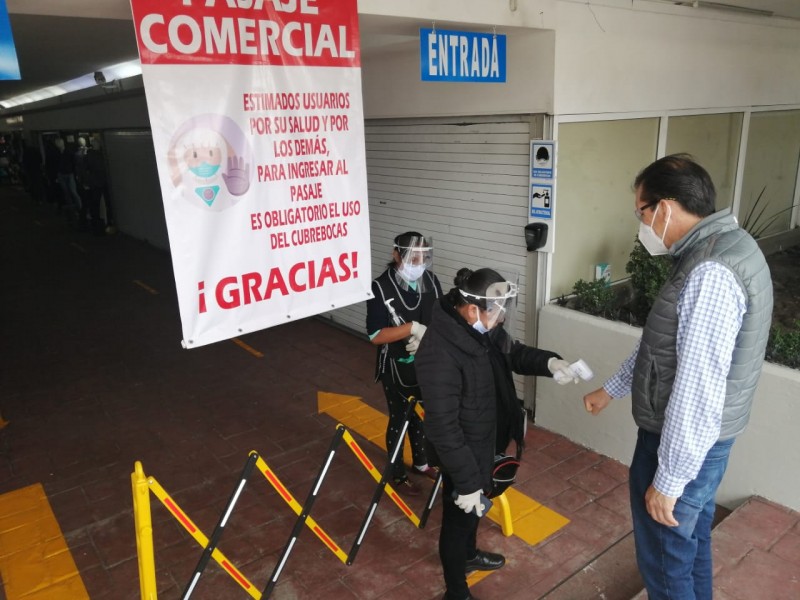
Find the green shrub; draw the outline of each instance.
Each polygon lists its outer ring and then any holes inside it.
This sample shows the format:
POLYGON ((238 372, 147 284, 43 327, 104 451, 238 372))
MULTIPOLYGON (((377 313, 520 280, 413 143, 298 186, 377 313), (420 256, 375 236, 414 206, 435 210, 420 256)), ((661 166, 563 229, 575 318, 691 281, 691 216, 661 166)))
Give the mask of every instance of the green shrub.
POLYGON ((643 324, 661 288, 668 278, 672 268, 672 260, 667 256, 651 256, 637 238, 626 266, 626 271, 630 276, 630 281, 633 292, 633 298, 629 308, 636 322, 643 324))
POLYGON ((619 309, 616 294, 604 279, 588 282, 580 279, 574 284, 573 291, 575 295, 574 309, 596 316, 600 316, 612 320, 617 320, 619 316, 619 309))
MULTIPOLYGON (((582 312, 612 320, 624 320, 635 326, 643 326, 655 299, 670 275, 672 268, 672 259, 668 256, 651 256, 637 239, 626 266, 626 271, 630 276, 630 293, 626 299, 623 285, 610 287, 605 280, 589 282, 580 279, 573 285, 573 297, 569 298, 562 296, 556 303, 582 312)), ((771 327, 765 360, 786 366, 800 370, 800 319, 795 321, 795 328, 786 328, 776 324, 771 327)))
POLYGON ((794 329, 787 329, 779 325, 774 325, 771 327, 769 339, 766 352, 766 360, 793 368, 800 369, 800 320, 796 320, 794 329))

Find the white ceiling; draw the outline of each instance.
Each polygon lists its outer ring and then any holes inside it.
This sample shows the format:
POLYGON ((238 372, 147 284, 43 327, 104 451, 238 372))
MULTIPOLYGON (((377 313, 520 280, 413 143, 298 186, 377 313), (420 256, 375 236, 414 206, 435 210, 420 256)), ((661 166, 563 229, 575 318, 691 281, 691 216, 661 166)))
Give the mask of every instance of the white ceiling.
MULTIPOLYGON (((130 0, 7 0, 7 4, 22 77, 22 81, 0 81, 0 100, 67 81, 117 63, 139 58, 131 15, 130 0)), ((418 23, 412 20, 370 16, 361 18, 362 49, 366 52, 378 47, 385 47, 415 36, 418 23)), ((800 20, 800 0, 724 0, 725 4, 773 12, 775 16, 800 20)), ((656 2, 691 6, 694 1, 650 0, 656 2)))

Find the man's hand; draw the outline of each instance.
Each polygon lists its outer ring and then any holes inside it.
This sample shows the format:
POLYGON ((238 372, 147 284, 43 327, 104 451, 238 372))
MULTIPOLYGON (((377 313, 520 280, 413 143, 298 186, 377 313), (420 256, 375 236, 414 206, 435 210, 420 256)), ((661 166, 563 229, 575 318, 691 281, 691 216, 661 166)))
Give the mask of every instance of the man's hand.
POLYGON ((600 388, 584 396, 584 403, 586 411, 592 413, 592 415, 597 415, 608 405, 612 398, 605 390, 604 388, 600 388))
POLYGON ((646 508, 649 514, 654 520, 663 525, 671 527, 679 526, 679 524, 672 515, 677 498, 666 496, 656 490, 651 483, 645 495, 645 502, 646 508))

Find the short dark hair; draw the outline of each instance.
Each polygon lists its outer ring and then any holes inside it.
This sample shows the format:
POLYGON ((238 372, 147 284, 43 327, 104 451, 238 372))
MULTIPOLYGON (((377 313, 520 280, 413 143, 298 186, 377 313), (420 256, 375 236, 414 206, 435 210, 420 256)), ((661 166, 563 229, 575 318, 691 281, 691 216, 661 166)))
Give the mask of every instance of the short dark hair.
POLYGON ((655 205, 662 199, 675 199, 687 212, 700 217, 705 217, 715 212, 716 190, 708 172, 702 167, 688 154, 672 154, 657 160, 646 167, 636 176, 633 189, 640 190, 640 196, 647 205, 655 205))
POLYGON ((485 310, 486 308, 486 299, 471 298, 468 302, 459 290, 478 296, 485 296, 487 288, 493 284, 505 281, 505 278, 501 276, 498 272, 488 268, 484 268, 473 271, 468 268, 461 268, 457 273, 454 279, 454 283, 455 287, 450 290, 447 295, 447 299, 455 308, 467 304, 473 304, 485 310))

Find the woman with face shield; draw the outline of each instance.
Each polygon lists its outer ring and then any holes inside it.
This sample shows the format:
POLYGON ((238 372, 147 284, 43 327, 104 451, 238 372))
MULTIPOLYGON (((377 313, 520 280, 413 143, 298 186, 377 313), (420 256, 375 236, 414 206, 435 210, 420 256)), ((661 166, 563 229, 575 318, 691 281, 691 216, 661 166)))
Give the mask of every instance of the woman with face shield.
MULTIPOLYGON (((441 284, 431 270, 433 246, 432 240, 415 231, 399 234, 394 240, 392 259, 386 270, 371 283, 373 296, 367 303, 367 332, 372 343, 378 347, 375 378, 382 383, 388 406, 389 418, 386 436, 386 446, 390 457, 404 424, 408 398, 412 396, 418 401, 422 401, 414 366, 416 351, 430 321, 431 310, 436 300, 442 296, 441 284)), ((426 455, 422 424, 417 414, 412 412, 408 428, 408 438, 411 446, 413 463, 412 471, 436 479, 437 471, 429 466, 426 455)), ((418 495, 421 489, 408 478, 401 452, 392 472, 394 485, 400 492, 409 495, 418 495)))
POLYGON ((440 467, 443 473, 443 514, 438 548, 446 585, 445 600, 467 600, 472 598, 465 577, 470 571, 499 569, 506 562, 502 555, 478 550, 476 543, 477 527, 485 509, 481 494, 490 494, 492 487, 492 471, 496 455, 504 453, 513 439, 520 450, 524 442, 525 412, 516 394, 512 373, 550 377, 559 372, 558 382, 578 381, 568 364, 556 353, 527 346, 513 339, 513 323, 517 297, 517 285, 488 267, 474 271, 464 268, 457 273, 454 287, 433 308, 432 319, 415 359, 418 379, 425 401, 425 427, 430 464, 440 467))

